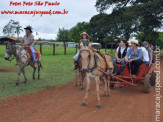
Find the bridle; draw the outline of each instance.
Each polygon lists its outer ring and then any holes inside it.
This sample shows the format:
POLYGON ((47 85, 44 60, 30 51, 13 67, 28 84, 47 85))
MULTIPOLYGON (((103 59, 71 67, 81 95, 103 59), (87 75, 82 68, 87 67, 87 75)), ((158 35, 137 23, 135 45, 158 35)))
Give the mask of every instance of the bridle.
MULTIPOLYGON (((86 69, 81 69, 86 72, 92 72, 96 67, 97 69, 97 56, 98 55, 94 54, 94 66, 86 69)), ((88 67, 90 65, 90 61, 91 55, 90 50, 86 49, 81 49, 79 53, 79 59, 81 57, 81 53, 84 51, 87 51, 89 54, 88 58, 89 56, 89 60, 88 67)))
POLYGON ((18 59, 20 52, 17 56, 16 53, 16 48, 13 44, 11 48, 7 48, 9 47, 7 45, 6 52, 6 53, 10 55, 10 58, 12 54, 16 57, 13 57, 7 61, 11 61, 10 62, 16 58, 17 59, 18 59), (11 52, 11 50, 12 50, 12 51, 11 52))

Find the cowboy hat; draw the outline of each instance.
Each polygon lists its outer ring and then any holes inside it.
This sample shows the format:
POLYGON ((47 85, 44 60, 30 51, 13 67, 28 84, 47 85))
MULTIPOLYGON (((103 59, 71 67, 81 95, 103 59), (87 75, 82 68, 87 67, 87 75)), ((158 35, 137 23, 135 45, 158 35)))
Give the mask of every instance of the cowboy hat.
POLYGON ((85 35, 89 38, 91 37, 85 32, 83 32, 79 35, 81 36, 85 35))
POLYGON ((23 29, 28 30, 32 33, 32 28, 29 26, 27 26, 27 27, 23 29))
POLYGON ((130 40, 126 42, 128 42, 128 45, 131 45, 131 41, 130 40))
POLYGON ((139 41, 137 40, 131 40, 130 43, 133 43, 139 45, 139 41))

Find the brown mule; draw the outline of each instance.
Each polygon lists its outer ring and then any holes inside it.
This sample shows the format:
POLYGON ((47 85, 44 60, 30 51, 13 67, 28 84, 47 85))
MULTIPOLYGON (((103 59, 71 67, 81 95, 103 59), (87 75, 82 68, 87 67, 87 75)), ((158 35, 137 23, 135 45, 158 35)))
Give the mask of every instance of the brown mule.
MULTIPOLYGON (((82 66, 82 70, 86 72, 87 80, 86 87, 86 91, 84 99, 81 105, 81 106, 85 106, 87 104, 88 92, 89 92, 91 79, 95 79, 96 84, 97 100, 97 108, 101 108, 100 97, 100 93, 99 89, 100 81, 101 77, 103 79, 105 84, 105 88, 103 96, 110 96, 110 78, 99 71, 99 69, 102 70, 106 71, 106 68, 101 68, 101 64, 100 60, 97 55, 96 52, 93 51, 91 47, 92 45, 92 43, 88 44, 90 45, 85 47, 84 48, 83 43, 80 43, 81 51, 80 49, 80 54, 79 54, 82 66)), ((113 68, 113 67, 107 69, 107 72, 112 72, 113 68)), ((112 61, 111 55, 110 57, 110 62, 114 63, 112 61)))

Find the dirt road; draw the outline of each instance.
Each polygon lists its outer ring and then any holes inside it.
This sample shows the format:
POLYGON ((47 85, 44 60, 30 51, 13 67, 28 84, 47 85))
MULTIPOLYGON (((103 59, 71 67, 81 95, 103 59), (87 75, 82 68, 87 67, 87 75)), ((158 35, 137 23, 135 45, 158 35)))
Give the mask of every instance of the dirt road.
MULTIPOLYGON (((85 91, 78 90, 80 89, 74 87, 74 82, 71 82, 66 85, 59 88, 55 88, 48 90, 43 90, 36 93, 31 94, 19 97, 9 99, 3 102, 0 102, 0 122, 155 122, 155 90, 152 86, 151 93, 147 94, 143 93, 143 86, 126 88, 112 89, 111 92, 112 95, 109 97, 102 97, 102 90, 105 88, 102 86, 100 87, 101 91, 101 101, 102 109, 96 109, 96 98, 95 85, 93 81, 91 85, 91 90, 88 98, 88 102, 87 106, 83 107, 80 106, 84 96, 85 91)), ((162 108, 160 113, 163 114, 163 110, 162 108)), ((163 78, 161 78, 161 82, 163 83, 163 78)), ((163 115, 161 119, 163 122, 163 115)), ((163 106, 162 102, 160 106, 163 106)), ((163 67, 163 64, 160 65, 163 67)), ((163 72, 163 68, 162 70, 161 72, 163 72)), ((161 94, 163 93, 161 90, 161 94)))

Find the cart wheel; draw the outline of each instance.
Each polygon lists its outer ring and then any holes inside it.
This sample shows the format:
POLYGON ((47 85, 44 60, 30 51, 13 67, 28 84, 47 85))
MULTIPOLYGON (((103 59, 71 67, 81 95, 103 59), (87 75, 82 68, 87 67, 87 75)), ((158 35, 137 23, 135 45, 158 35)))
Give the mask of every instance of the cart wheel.
POLYGON ((144 85, 143 89, 145 93, 149 93, 150 92, 151 84, 150 79, 150 75, 148 73, 145 77, 144 81, 144 85))
POLYGON ((150 80, 152 86, 155 86, 156 80, 156 73, 153 71, 151 75, 150 80))

